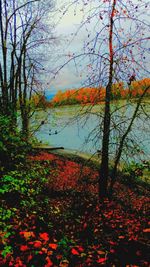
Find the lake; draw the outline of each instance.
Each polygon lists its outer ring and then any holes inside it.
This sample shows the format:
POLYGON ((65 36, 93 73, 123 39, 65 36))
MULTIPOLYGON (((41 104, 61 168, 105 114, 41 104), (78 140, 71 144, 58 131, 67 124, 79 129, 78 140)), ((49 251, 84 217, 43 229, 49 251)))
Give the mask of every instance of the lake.
MULTIPOLYGON (((51 146, 63 146, 66 150, 70 149, 75 151, 93 154, 101 149, 101 142, 102 138, 101 129, 103 117, 102 117, 104 106, 105 105, 101 104, 94 107, 88 106, 83 107, 79 105, 69 106, 65 106, 49 109, 37 111, 31 121, 32 129, 36 129, 41 121, 45 123, 34 133, 38 140, 51 146)), ((150 121, 147 116, 150 112, 150 106, 148 100, 138 112, 138 117, 134 122, 132 130, 128 136, 124 152, 124 158, 128 159, 140 157, 141 159, 149 157, 150 153, 150 121)), ((136 106, 136 103, 128 103, 124 100, 119 102, 115 102, 111 105, 112 117, 111 125, 110 154, 113 157, 118 146, 117 143, 126 130, 136 106)))

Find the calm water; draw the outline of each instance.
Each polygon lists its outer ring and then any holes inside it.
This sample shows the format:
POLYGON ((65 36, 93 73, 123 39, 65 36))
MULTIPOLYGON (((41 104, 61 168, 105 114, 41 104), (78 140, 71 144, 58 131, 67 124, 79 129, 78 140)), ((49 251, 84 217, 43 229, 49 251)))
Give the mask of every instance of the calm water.
MULTIPOLYGON (((66 106, 52 109, 48 109, 44 111, 39 111, 35 113, 34 118, 32 118, 32 127, 35 131, 41 121, 45 121, 43 125, 40 128, 35 134, 38 139, 44 143, 53 146, 62 146, 66 149, 69 149, 93 154, 98 150, 96 149, 101 149, 101 131, 102 117, 103 105, 98 105, 91 109, 91 108, 87 106, 83 108, 77 105, 75 106, 66 106)), ((150 155, 150 122, 144 113, 140 110, 138 115, 138 119, 136 119, 127 140, 125 149, 125 153, 130 160, 134 154, 136 158, 139 154, 141 158, 146 157, 150 155)), ((125 102, 120 102, 122 103, 113 104, 111 108, 113 113, 112 119, 111 132, 111 148, 110 152, 113 156, 117 148, 117 143, 120 137, 125 131, 129 125, 130 119, 134 111, 136 104, 129 105, 127 106, 125 102)), ((148 102, 144 107, 144 111, 150 115, 150 108, 148 102)))

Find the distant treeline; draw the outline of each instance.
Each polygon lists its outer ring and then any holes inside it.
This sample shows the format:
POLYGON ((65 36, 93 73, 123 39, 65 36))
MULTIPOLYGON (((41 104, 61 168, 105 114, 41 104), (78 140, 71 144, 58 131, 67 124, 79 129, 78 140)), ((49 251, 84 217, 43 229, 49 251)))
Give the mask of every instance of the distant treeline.
MULTIPOLYGON (((104 87, 94 88, 96 87, 87 87, 83 88, 66 90, 64 93, 63 91, 59 90, 51 101, 47 101, 43 95, 40 99, 40 102, 38 98, 33 98, 33 101, 37 103, 38 105, 38 100, 40 105, 49 107, 65 105, 82 104, 97 104, 103 102, 105 98, 105 94, 106 90, 104 87)), ((143 94, 145 87, 150 86, 150 78, 145 78, 137 81, 133 81, 129 87, 125 87, 123 82, 121 82, 113 84, 112 89, 112 100, 126 99, 129 98, 136 98, 143 94)), ((148 90, 147 97, 150 93, 150 90, 148 90)))

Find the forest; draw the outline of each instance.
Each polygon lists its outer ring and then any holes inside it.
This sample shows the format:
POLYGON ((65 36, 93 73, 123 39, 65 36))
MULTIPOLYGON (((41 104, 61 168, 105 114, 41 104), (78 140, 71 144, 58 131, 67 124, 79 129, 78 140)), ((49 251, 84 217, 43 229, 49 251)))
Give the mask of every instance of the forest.
MULTIPOLYGON (((150 4, 146 0, 134 1, 104 0, 100 1, 94 0, 57 1, 47 0, 0 0, 0 199, 1 203, 0 210, 0 266, 29 267, 96 267, 100 266, 121 267, 149 267, 150 245, 149 241, 150 227, 149 215, 150 193, 149 127, 150 121, 149 98, 150 93, 149 62, 150 57, 149 40, 149 12, 150 4), (90 154, 77 153, 73 150, 67 150, 69 141, 74 145, 73 131, 68 132, 67 140, 64 147, 57 145, 56 147, 42 142, 35 134, 44 127, 57 124, 58 128, 53 134, 50 128, 45 141, 52 141, 52 135, 59 141, 60 128, 62 124, 62 113, 67 105, 72 105, 77 112, 70 121, 66 110, 65 128, 76 123, 82 128, 86 125, 91 130, 84 142, 85 147, 90 140, 95 151, 90 154), (54 88, 54 84, 56 89, 54 98, 49 102, 45 97, 47 88, 54 88), (139 132, 135 130, 135 126, 142 129, 143 141, 140 140, 139 132), (89 126, 89 118, 95 122, 92 130, 89 126), (60 114, 58 119, 53 115, 55 111, 60 114)), ((80 134, 75 137, 80 139, 80 134)))
MULTIPOLYGON (((105 99, 105 97, 106 89, 102 87, 98 88, 82 88, 76 89, 66 90, 63 93, 60 89, 53 98, 49 106, 57 106, 61 105, 80 104, 88 104, 88 103, 93 105, 103 103, 105 99)), ((138 81, 133 81, 131 87, 129 88, 125 88, 123 83, 122 82, 118 83, 112 85, 112 100, 118 100, 132 98, 137 98, 141 96, 145 88, 150 85, 150 78, 146 78, 138 81)), ((145 97, 149 97, 149 92, 148 90, 145 96, 145 97)))

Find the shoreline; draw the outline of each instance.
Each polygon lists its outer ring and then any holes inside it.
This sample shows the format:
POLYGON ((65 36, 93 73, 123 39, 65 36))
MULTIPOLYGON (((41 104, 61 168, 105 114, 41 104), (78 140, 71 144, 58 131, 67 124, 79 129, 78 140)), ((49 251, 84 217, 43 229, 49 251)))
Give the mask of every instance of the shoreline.
POLYGON ((86 153, 75 150, 70 149, 66 149, 63 147, 55 147, 43 144, 44 145, 34 146, 33 149, 35 151, 40 152, 40 150, 43 151, 50 153, 51 153, 64 157, 68 157, 66 158, 71 159, 76 161, 80 161, 80 160, 85 162, 93 165, 93 163, 96 168, 97 166, 95 165, 98 165, 100 161, 100 159, 97 152, 95 155, 89 154, 91 153, 86 153))
MULTIPOLYGON (((43 144, 44 145, 41 145, 33 147, 33 151, 40 152, 44 152, 51 153, 66 159, 74 161, 81 164, 86 165, 93 168, 97 170, 99 170, 100 164, 100 157, 97 152, 93 155, 88 153, 81 152, 76 150, 66 149, 63 147, 54 147, 43 144)), ((120 175, 130 176, 130 175, 126 173, 126 175, 125 174, 123 170, 126 164, 122 162, 121 161, 118 167, 118 173, 120 173, 120 175)), ((143 179, 139 179, 142 181, 141 182, 145 183, 147 179, 147 184, 150 184, 150 182, 148 173, 144 173, 143 179)), ((113 165, 113 161, 111 161, 110 164, 110 169, 111 169, 113 165)))

